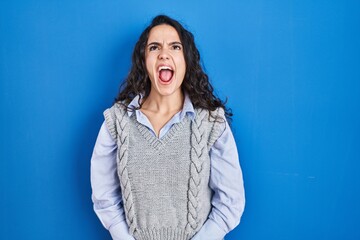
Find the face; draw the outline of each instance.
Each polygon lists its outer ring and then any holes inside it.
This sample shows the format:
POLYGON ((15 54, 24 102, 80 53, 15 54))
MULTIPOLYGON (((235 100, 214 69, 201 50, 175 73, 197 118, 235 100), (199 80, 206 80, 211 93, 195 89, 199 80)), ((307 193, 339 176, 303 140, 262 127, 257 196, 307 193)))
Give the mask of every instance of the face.
POLYGON ((148 74, 151 81, 151 90, 150 94, 155 94, 163 96, 168 96, 181 93, 181 85, 185 76, 186 66, 183 50, 183 46, 176 30, 171 26, 163 24, 164 25, 159 25, 151 29, 145 51, 145 61, 148 74))

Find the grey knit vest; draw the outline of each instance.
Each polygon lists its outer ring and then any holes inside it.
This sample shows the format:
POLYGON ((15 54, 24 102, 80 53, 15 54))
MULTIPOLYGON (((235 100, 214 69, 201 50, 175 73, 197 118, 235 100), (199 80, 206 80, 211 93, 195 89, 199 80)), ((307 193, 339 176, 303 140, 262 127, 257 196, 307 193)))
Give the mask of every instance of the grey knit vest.
POLYGON ((209 114, 207 110, 196 109, 195 119, 192 121, 187 115, 182 122, 174 124, 164 137, 160 139, 155 136, 144 126, 136 121, 135 113, 130 117, 120 104, 116 104, 104 112, 105 120, 108 130, 117 143, 117 170, 121 187, 123 203, 129 230, 136 240, 188 240, 198 231, 207 219, 211 209, 211 202, 212 192, 209 187, 210 165, 209 151, 211 147, 224 130, 224 112, 221 107, 209 114))

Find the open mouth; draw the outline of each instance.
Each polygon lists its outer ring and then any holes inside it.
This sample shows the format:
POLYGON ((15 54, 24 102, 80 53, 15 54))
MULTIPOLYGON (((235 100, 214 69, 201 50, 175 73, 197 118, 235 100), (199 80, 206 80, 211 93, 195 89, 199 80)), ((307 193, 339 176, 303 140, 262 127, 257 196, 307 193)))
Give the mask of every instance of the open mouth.
POLYGON ((174 73, 174 72, 172 68, 168 66, 160 66, 159 69, 159 79, 163 82, 167 83, 168 81, 169 83, 172 78, 174 73))

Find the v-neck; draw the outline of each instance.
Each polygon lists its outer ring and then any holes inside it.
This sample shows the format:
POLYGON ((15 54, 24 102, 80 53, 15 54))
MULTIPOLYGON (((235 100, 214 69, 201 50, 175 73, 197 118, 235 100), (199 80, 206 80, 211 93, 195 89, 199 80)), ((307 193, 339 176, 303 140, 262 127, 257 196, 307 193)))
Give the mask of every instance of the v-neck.
POLYGON ((142 124, 135 119, 133 119, 137 128, 141 134, 149 143, 152 146, 156 149, 159 149, 172 139, 175 134, 180 131, 189 120, 189 116, 185 116, 183 120, 175 123, 170 126, 170 128, 165 134, 165 135, 159 138, 152 132, 154 131, 150 129, 146 126, 142 124))
MULTIPOLYGON (((174 115, 161 129, 159 133, 159 139, 166 135, 167 131, 171 128, 172 125, 183 120, 185 116, 191 118, 189 119, 194 119, 195 115, 195 110, 187 93, 185 91, 185 97, 184 101, 183 108, 180 112, 174 115)), ((128 109, 133 109, 127 111, 129 117, 136 115, 136 120, 147 127, 151 132, 153 134, 156 136, 156 134, 150 122, 146 116, 146 115, 141 112, 139 108, 139 101, 142 97, 141 95, 137 95, 128 105, 128 109)))

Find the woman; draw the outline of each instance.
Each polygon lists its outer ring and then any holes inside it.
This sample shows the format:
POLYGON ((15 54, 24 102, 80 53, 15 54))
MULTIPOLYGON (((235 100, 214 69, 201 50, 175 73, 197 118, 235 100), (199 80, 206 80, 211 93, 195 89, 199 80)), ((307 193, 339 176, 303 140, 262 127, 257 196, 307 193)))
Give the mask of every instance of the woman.
POLYGON ((193 35, 178 22, 164 15, 154 17, 152 22, 141 35, 134 49, 131 70, 113 106, 104 112, 105 120, 100 130, 91 161, 91 180, 93 192, 92 197, 95 211, 105 228, 109 230, 113 239, 126 240, 130 239, 147 240, 223 239, 225 235, 239 224, 245 203, 242 177, 235 142, 226 118, 231 116, 220 99, 214 96, 212 87, 200 64, 200 55, 195 45, 193 35))

